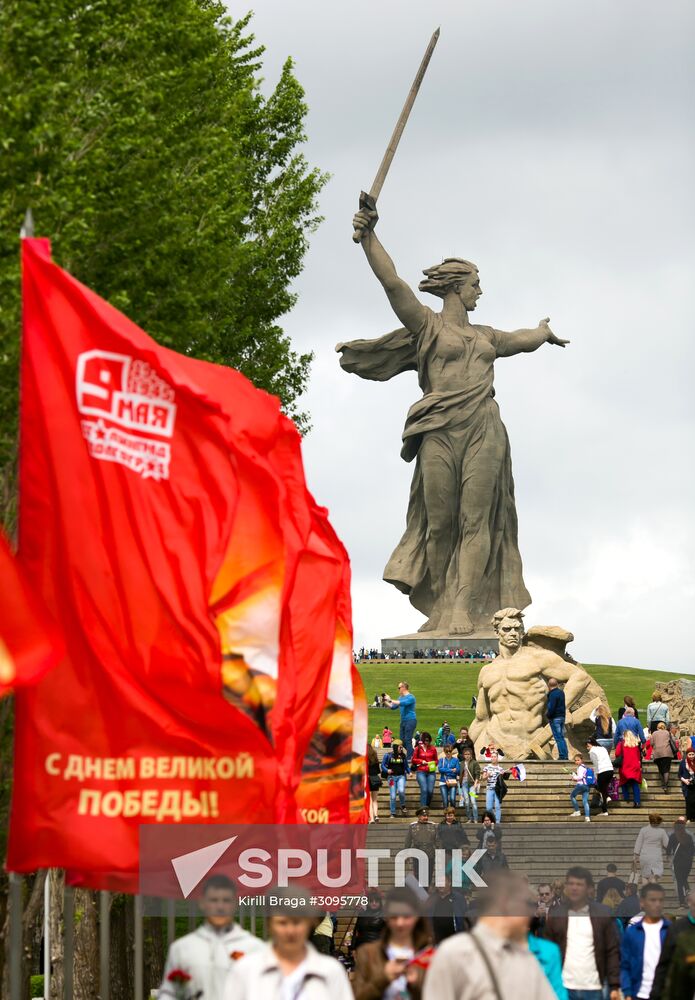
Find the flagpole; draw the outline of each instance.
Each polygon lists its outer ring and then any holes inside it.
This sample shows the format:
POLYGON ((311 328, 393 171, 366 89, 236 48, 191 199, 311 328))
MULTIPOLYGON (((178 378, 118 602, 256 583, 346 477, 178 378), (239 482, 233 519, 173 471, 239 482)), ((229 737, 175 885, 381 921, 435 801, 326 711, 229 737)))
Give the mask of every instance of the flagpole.
POLYGON ((21 995, 23 930, 22 925, 22 877, 14 872, 9 872, 9 980, 10 1000, 20 1000, 21 995))
POLYGON ((44 885, 44 925, 43 930, 44 950, 43 959, 44 993, 43 991, 44 1000, 50 1000, 51 951, 50 928, 50 904, 51 882, 51 869, 47 869, 44 885))
POLYGON ((20 230, 20 239, 29 238, 34 238, 34 232, 35 234, 33 214, 31 208, 27 208, 23 224, 20 230))

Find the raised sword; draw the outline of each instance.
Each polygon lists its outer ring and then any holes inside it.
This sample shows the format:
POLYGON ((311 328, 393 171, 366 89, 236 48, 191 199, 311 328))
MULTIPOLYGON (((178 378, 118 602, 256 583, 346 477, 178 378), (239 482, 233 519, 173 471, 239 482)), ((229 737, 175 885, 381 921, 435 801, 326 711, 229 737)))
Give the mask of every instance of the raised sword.
MULTIPOLYGON (((430 40, 384 155, 369 193, 361 192, 359 205, 360 209, 376 210, 376 202, 381 191, 422 82, 440 35, 440 29, 437 28, 430 40)), ((354 243, 360 243, 364 230, 356 230, 353 234, 354 243)))

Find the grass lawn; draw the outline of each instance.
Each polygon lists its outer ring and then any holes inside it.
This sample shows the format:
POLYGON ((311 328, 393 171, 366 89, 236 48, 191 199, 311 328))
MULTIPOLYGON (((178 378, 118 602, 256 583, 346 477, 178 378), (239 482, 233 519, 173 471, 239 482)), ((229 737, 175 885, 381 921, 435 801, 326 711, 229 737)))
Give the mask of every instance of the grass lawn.
MULTIPOLYGON (((430 731, 434 737, 443 720, 447 720, 455 734, 460 726, 470 724, 474 714, 470 707, 472 696, 477 693, 477 677, 482 664, 463 661, 450 661, 445 663, 425 664, 417 661, 397 662, 372 661, 359 666, 369 703, 373 700, 375 694, 385 692, 397 698, 397 683, 402 679, 408 681, 417 700, 418 728, 430 731)), ((605 689, 611 710, 616 716, 624 696, 629 693, 635 700, 639 709, 646 710, 655 682, 677 679, 682 674, 600 664, 581 664, 605 689)), ((399 725, 399 711, 369 708, 369 729, 370 739, 386 725, 387 719, 397 736, 399 725)))

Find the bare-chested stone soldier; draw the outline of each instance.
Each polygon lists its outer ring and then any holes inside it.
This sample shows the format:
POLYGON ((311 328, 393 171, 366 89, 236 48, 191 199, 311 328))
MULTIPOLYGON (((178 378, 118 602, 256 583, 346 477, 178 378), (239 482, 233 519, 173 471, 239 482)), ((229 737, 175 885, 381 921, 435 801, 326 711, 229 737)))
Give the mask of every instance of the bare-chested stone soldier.
POLYGON ((547 744, 549 734, 544 717, 548 691, 548 680, 553 677, 563 686, 567 709, 566 721, 568 742, 576 749, 577 745, 583 747, 586 725, 580 735, 572 732, 579 723, 586 723, 589 709, 606 700, 603 690, 580 665, 553 650, 524 642, 523 613, 516 608, 505 608, 494 615, 493 624, 499 640, 499 656, 481 669, 479 676, 476 716, 469 730, 477 751, 493 741, 509 759, 525 759, 531 756, 550 756, 547 744))

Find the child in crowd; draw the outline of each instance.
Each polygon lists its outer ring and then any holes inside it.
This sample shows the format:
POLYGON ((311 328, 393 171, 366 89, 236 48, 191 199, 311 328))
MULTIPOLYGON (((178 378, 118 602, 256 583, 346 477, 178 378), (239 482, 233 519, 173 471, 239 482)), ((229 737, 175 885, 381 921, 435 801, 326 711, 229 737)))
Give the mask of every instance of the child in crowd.
POLYGON ((473 751, 466 746, 461 762, 461 784, 460 788, 461 798, 461 804, 465 807, 467 820, 478 823, 478 815, 477 796, 479 791, 481 772, 480 764, 473 759, 473 751))
POLYGON ((571 781, 575 784, 569 796, 573 807, 572 817, 579 817, 581 814, 577 799, 578 795, 582 795, 583 809, 586 823, 590 822, 589 787, 587 780, 589 770, 584 763, 581 753, 574 756, 575 770, 571 776, 571 781))

